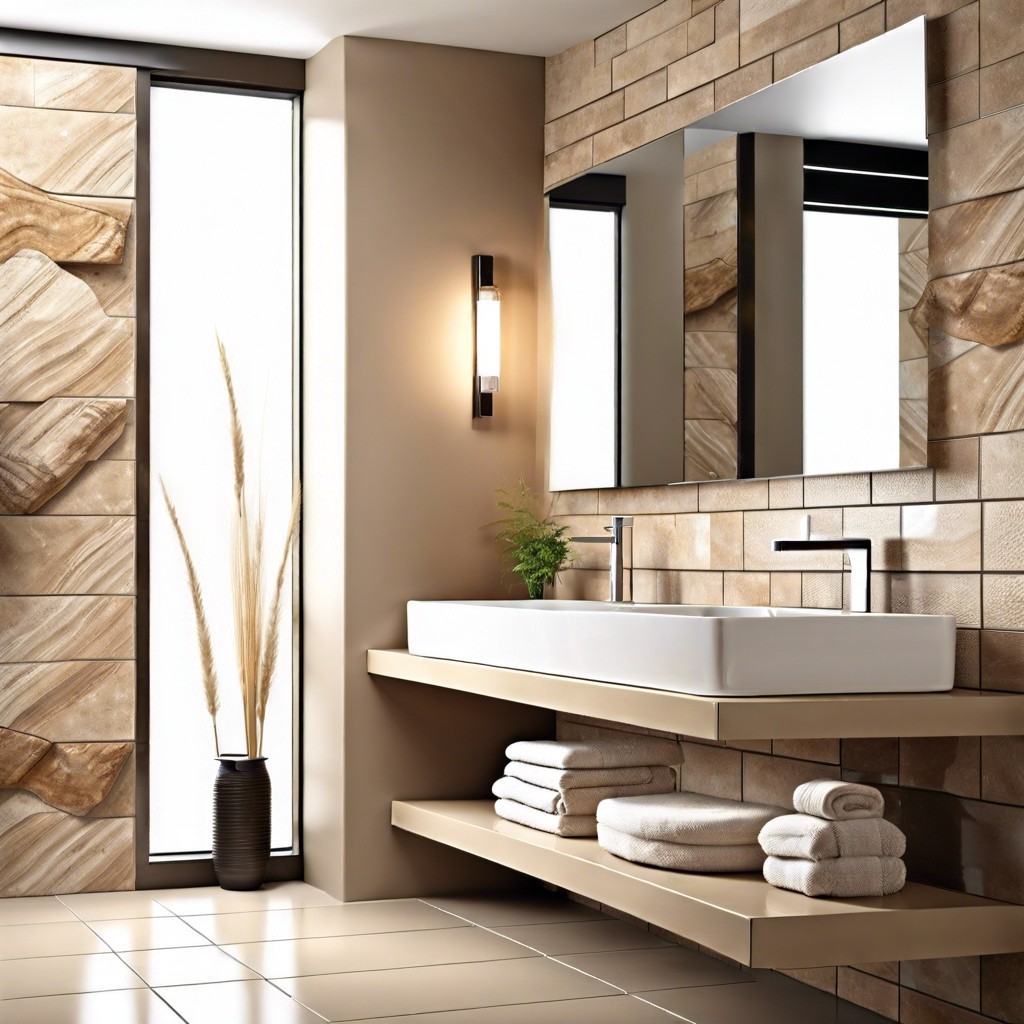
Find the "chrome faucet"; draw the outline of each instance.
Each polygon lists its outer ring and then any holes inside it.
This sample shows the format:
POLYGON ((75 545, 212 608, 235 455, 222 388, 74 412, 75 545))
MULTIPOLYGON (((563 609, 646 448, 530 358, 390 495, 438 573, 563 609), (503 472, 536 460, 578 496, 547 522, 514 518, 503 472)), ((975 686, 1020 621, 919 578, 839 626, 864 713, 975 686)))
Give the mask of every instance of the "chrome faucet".
POLYGON ((867 538, 846 538, 831 540, 820 539, 816 540, 809 539, 809 517, 805 515, 803 527, 804 537, 800 539, 773 539, 772 544, 772 551, 798 551, 840 550, 849 558, 851 571, 850 604, 850 612, 871 612, 870 578, 871 570, 871 540, 867 538))
POLYGON ((633 516, 614 515, 611 520, 611 524, 603 528, 610 536, 580 537, 569 538, 575 543, 600 543, 609 544, 610 592, 609 601, 615 603, 632 603, 633 591, 632 564, 629 569, 630 579, 630 602, 625 602, 623 594, 624 558, 623 553, 624 530, 633 528, 633 516))

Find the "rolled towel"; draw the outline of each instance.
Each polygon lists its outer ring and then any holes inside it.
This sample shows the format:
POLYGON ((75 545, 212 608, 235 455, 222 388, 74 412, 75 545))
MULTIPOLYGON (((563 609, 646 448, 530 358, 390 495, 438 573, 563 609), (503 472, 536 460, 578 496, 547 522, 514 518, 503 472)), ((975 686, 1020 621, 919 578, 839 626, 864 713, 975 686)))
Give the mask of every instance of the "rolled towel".
POLYGON ((654 778, 653 766, 646 766, 600 769, 567 769, 544 767, 520 761, 512 761, 505 765, 504 775, 545 788, 562 791, 579 788, 592 788, 602 786, 649 784, 654 778))
POLYGON ((666 842, 639 838, 599 823, 597 827, 598 843, 608 852, 629 861, 656 867, 680 871, 706 873, 745 872, 760 870, 766 856, 758 844, 732 845, 703 845, 666 842))
POLYGON ((804 814, 793 814, 774 818, 762 828, 758 840, 766 854, 778 857, 801 858, 814 861, 842 857, 902 857, 906 849, 906 837, 898 827, 882 818, 875 818, 833 821, 804 814))
POLYGON ((558 815, 544 812, 508 799, 498 799, 495 804, 495 811, 501 818, 535 829, 565 837, 591 837, 596 835, 596 819, 594 815, 558 815))
POLYGON ((594 815, 598 805, 604 799, 622 796, 634 796, 672 792, 675 787, 675 772, 669 767, 654 767, 652 774, 652 780, 644 784, 628 786, 602 786, 564 790, 555 790, 534 785, 517 778, 504 776, 496 781, 492 787, 492 793, 497 797, 510 799, 548 813, 575 815, 594 815))
POLYGON ((844 857, 815 861, 770 856, 764 862, 763 871, 764 879, 774 886, 803 893, 809 896, 823 896, 841 898, 867 897, 888 895, 899 891, 905 886, 906 870, 903 860, 895 857, 844 857))
POLYGON ((678 792, 660 795, 616 798, 602 801, 597 810, 597 820, 602 824, 641 839, 697 845, 723 846, 730 845, 756 845, 759 832, 768 821, 787 812, 784 808, 707 796, 699 794, 678 792))
POLYGON ((884 814, 884 798, 878 790, 870 786, 824 779, 818 779, 799 785, 793 795, 794 808, 799 812, 831 820, 845 820, 880 817, 884 814))
POLYGON ((509 759, 554 768, 583 768, 587 769, 678 764, 682 759, 681 749, 677 741, 637 734, 629 740, 557 741, 516 741, 505 750, 509 759))

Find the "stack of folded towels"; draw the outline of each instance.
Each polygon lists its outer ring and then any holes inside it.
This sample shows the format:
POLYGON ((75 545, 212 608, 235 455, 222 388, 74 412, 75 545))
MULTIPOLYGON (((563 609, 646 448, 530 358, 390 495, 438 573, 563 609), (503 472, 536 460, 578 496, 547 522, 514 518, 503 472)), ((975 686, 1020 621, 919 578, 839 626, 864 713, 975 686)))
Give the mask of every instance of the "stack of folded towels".
POLYGON ((492 791, 497 798, 495 810, 499 816, 526 826, 566 837, 594 836, 597 831, 596 811, 599 803, 609 797, 667 793, 675 789, 675 772, 671 766, 681 761, 680 748, 676 741, 638 735, 635 740, 551 741, 517 741, 505 749, 509 761, 502 776, 493 784, 492 791))
POLYGON ((603 800, 597 810, 597 832, 599 844, 610 853, 627 860, 656 867, 689 872, 743 872, 760 870, 766 857, 756 839, 766 823, 787 812, 780 807, 725 799, 691 793, 676 792, 662 795, 603 800))
POLYGON ((906 837, 900 829, 883 818, 884 798, 878 790, 870 786, 817 779, 795 789, 793 800, 797 813, 774 818, 760 830, 759 842, 767 856, 763 868, 764 877, 772 885, 814 896, 849 898, 887 895, 900 891, 905 884, 906 870, 902 858, 906 847, 906 837))

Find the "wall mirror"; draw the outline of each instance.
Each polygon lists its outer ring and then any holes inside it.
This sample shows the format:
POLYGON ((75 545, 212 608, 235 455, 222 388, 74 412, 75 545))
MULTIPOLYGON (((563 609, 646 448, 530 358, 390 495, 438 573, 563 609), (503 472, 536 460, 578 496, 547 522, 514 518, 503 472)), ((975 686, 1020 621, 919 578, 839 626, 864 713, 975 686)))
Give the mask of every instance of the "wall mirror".
POLYGON ((663 484, 686 481, 879 470, 925 465, 928 349, 909 321, 927 279, 927 160, 924 22, 923 17, 779 82, 675 133, 608 162, 549 192, 549 238, 554 331, 552 366, 550 482, 551 490, 663 484))

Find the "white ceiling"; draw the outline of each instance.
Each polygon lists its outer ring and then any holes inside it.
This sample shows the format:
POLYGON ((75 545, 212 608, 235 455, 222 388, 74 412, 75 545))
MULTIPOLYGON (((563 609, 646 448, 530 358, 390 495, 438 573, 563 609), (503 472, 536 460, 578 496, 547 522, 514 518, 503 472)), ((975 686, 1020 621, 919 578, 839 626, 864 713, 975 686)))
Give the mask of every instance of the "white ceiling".
POLYGON ((583 40, 593 38, 654 5, 658 0, 0 0, 0 27, 253 52, 303 58, 312 55, 340 35, 360 35, 544 56, 555 54, 583 40))

